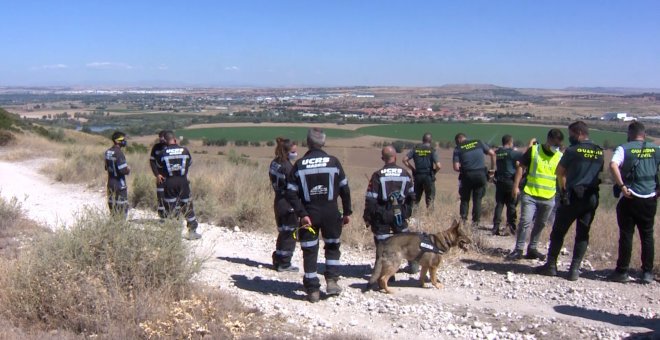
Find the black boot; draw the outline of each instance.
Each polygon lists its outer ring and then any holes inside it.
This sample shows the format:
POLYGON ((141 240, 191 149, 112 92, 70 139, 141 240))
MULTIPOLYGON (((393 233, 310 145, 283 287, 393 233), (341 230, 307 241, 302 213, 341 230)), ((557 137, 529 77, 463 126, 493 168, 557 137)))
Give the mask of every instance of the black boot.
POLYGON ((569 271, 567 276, 567 280, 572 281, 577 281, 579 277, 580 273, 580 269, 582 261, 587 249, 588 243, 583 241, 575 244, 573 256, 569 271))
POLYGON ((581 264, 582 260, 580 259, 573 259, 570 266, 567 277, 567 280, 572 281, 577 281, 579 277, 581 264))
POLYGON ((546 263, 543 265, 535 268, 534 271, 537 274, 548 276, 557 276, 557 258, 552 257, 548 256, 546 263))

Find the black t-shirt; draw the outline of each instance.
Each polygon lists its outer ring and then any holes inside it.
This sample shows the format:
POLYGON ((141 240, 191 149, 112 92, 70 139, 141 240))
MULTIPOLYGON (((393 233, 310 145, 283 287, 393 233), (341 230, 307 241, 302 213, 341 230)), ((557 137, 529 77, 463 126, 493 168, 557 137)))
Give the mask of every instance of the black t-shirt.
POLYGON ((511 179, 514 177, 516 169, 516 162, 521 158, 523 154, 519 151, 512 148, 502 147, 496 151, 496 163, 497 167, 496 174, 496 178, 501 179, 511 179))
POLYGON ((560 161, 559 165, 566 169, 566 190, 569 191, 578 186, 584 186, 593 189, 597 188, 600 183, 599 174, 603 170, 604 160, 602 148, 589 140, 585 140, 575 145, 568 147, 564 153, 560 161))
POLYGON ((460 162, 461 171, 468 171, 485 169, 484 155, 489 153, 490 148, 485 144, 478 140, 469 140, 463 142, 454 149, 453 158, 453 163, 460 162))

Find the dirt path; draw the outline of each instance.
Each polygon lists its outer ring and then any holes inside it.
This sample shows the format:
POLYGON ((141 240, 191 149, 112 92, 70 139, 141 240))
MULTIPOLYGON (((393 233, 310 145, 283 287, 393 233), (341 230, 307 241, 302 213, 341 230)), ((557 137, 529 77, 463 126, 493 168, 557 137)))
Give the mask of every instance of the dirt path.
POLYGON ((64 184, 48 178, 40 173, 40 169, 47 167, 51 159, 38 159, 19 162, 10 162, 0 161, 0 194, 7 199, 14 197, 21 202, 29 217, 52 228, 62 227, 74 222, 77 214, 86 207, 93 208, 100 208, 105 207, 105 197, 103 192, 93 191, 81 185, 64 184))
MULTIPOLYGON (((190 244, 194 252, 207 260, 196 280, 235 294, 247 305, 258 309, 267 315, 282 315, 288 322, 280 328, 295 330, 294 335, 300 338, 312 338, 319 334, 357 334, 371 338, 398 339, 476 338, 491 339, 623 338, 632 335, 660 333, 660 286, 657 282, 646 286, 635 283, 625 285, 607 282, 602 279, 607 273, 585 270, 580 281, 570 282, 562 278, 547 278, 531 274, 531 268, 539 262, 507 263, 497 258, 472 253, 450 255, 439 275, 444 288, 440 290, 417 288, 417 276, 397 273, 396 294, 390 295, 372 291, 362 293, 373 261, 373 250, 362 251, 344 247, 342 257, 343 294, 339 297, 323 299, 319 304, 307 304, 301 285, 301 274, 276 272, 270 269, 270 254, 274 246, 275 234, 247 233, 234 226, 217 227, 203 223, 200 228, 203 238, 190 244)), ((104 193, 90 191, 80 186, 56 183, 38 173, 38 168, 47 164, 47 160, 12 163, 0 161, 0 172, 13 175, 0 177, 0 188, 4 197, 17 196, 30 216, 53 227, 74 222, 76 211, 85 204, 104 208, 104 193)), ((294 257, 294 264, 301 265, 301 253, 298 248, 294 257)), ((560 269, 565 271, 568 258, 562 258, 560 269)), ((134 217, 152 213, 133 211, 134 217)), ((507 244, 513 240, 498 238, 499 242, 507 244)))

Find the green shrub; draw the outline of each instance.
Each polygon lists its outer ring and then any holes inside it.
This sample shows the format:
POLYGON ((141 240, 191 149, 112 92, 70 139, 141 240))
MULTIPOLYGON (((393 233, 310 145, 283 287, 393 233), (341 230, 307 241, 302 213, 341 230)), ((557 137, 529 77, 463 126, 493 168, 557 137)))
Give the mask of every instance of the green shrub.
POLYGON ((140 153, 144 154, 148 152, 148 149, 146 145, 139 143, 130 143, 126 146, 125 150, 126 152, 131 154, 136 153, 140 153))

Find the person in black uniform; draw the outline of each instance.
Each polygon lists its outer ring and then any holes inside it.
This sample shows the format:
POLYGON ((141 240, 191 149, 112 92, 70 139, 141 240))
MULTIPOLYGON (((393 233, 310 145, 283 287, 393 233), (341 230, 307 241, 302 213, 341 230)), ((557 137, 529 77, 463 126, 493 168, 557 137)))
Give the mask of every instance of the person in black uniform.
POLYGON ((416 197, 411 176, 406 170, 396 164, 396 151, 392 146, 387 146, 382 149, 382 159, 385 164, 381 169, 373 173, 370 180, 366 191, 363 218, 366 224, 371 227, 376 245, 380 242, 385 240, 394 234, 408 231, 407 219, 411 216, 413 203, 416 197))
POLYGON ((150 155, 150 167, 154 176, 156 177, 156 195, 158 204, 157 207, 158 216, 161 218, 165 218, 164 192, 165 173, 164 173, 162 168, 159 168, 158 164, 158 160, 163 150, 167 145, 165 141, 164 136, 167 131, 164 130, 159 132, 158 136, 160 141, 154 145, 151 150, 150 155))
POLYGON ((494 174, 495 162, 495 152, 480 140, 468 140, 465 134, 460 133, 455 136, 456 145, 453 155, 453 169, 459 174, 460 215, 464 225, 467 220, 470 198, 472 198, 473 205, 472 210, 472 223, 473 227, 478 227, 481 215, 481 204, 485 191, 488 180, 488 176, 494 174), (484 155, 490 156, 490 168, 487 170, 485 166, 484 155))
POLYGON ((327 285, 326 292, 330 296, 340 294, 342 290, 338 283, 338 267, 340 263, 340 238, 342 230, 342 225, 348 224, 352 213, 350 192, 347 179, 339 160, 335 157, 327 154, 322 148, 325 144, 326 136, 322 129, 315 128, 308 130, 307 141, 309 149, 307 153, 296 162, 288 178, 287 189, 287 198, 301 220, 301 225, 312 228, 301 228, 299 234, 303 254, 304 268, 303 284, 310 302, 318 302, 320 297, 320 285, 317 273, 317 260, 319 245, 319 231, 323 237, 325 246, 326 269, 324 273, 327 285), (338 211, 337 197, 341 197, 343 212, 338 211))
POLYGON ((194 211, 191 195, 190 185, 187 177, 192 161, 191 156, 187 148, 178 145, 173 131, 167 131, 164 135, 167 146, 163 148, 158 163, 159 168, 163 169, 165 179, 164 184, 164 188, 165 216, 171 218, 178 218, 182 212, 187 222, 187 227, 188 231, 185 238, 191 240, 199 239, 202 236, 196 232, 198 224, 194 211))
POLYGON ((269 171, 269 178, 275 193, 274 206, 275 217, 278 231, 278 235, 276 243, 276 250, 272 253, 273 267, 279 272, 298 272, 298 267, 292 266, 291 261, 295 248, 296 244, 293 234, 297 226, 298 221, 292 206, 286 199, 287 181, 287 176, 293 167, 292 162, 297 156, 297 146, 295 142, 284 138, 278 137, 276 140, 275 157, 270 164, 269 171))
MULTIPOLYGON (((374 234, 374 241, 376 246, 394 234, 409 232, 407 219, 412 216, 412 207, 416 197, 411 176, 406 170, 396 164, 396 150, 391 146, 387 146, 382 149, 381 158, 385 164, 382 168, 373 173, 367 187, 363 217, 366 224, 374 234)), ((419 264, 410 260, 407 272, 414 273, 419 271, 419 264)))
POLYGON ((639 231, 641 250, 642 271, 641 282, 647 284, 652 283, 654 279, 654 223, 657 207, 657 201, 659 185, 658 180, 658 168, 660 164, 660 149, 652 142, 646 140, 645 127, 641 122, 632 122, 628 128, 628 142, 615 149, 610 165, 611 174, 619 191, 619 201, 616 208, 619 233, 618 258, 615 271, 608 278, 613 281, 624 283, 631 281, 628 272, 631 256, 635 227, 639 231))
POLYGON ((587 125, 582 121, 576 121, 568 126, 570 144, 560 161, 556 171, 560 194, 560 206, 557 210, 555 219, 550 237, 550 242, 546 264, 535 269, 536 273, 551 276, 557 276, 557 268, 556 263, 566 234, 573 222, 577 220, 573 255, 567 279, 575 282, 579 277, 579 270, 588 246, 590 226, 593 221, 599 202, 599 175, 603 168, 604 160, 602 148, 589 140, 589 133, 587 125))
POLYGON ((127 185, 125 177, 130 173, 130 168, 127 163, 125 156, 121 149, 127 145, 126 136, 123 132, 117 131, 112 134, 111 138, 113 142, 113 146, 105 151, 105 169, 108 173, 107 192, 109 210, 114 214, 120 214, 127 219, 129 207, 127 185))
POLYGON ((496 152, 496 171, 494 176, 496 188, 496 192, 495 196, 496 204, 494 212, 493 227, 492 231, 494 235, 503 235, 500 228, 502 211, 506 205, 506 220, 507 228, 510 233, 515 233, 517 216, 516 207, 518 200, 512 196, 515 172, 523 153, 513 148, 513 139, 510 134, 502 136, 502 147, 498 148, 496 152))
POLYGON ((427 208, 432 208, 435 195, 435 175, 441 168, 441 163, 433 145, 431 133, 426 132, 422 138, 422 143, 417 145, 407 153, 403 160, 403 164, 410 169, 414 177, 414 190, 416 194, 415 205, 419 204, 424 193, 427 208), (414 166, 410 163, 412 159, 414 166))

